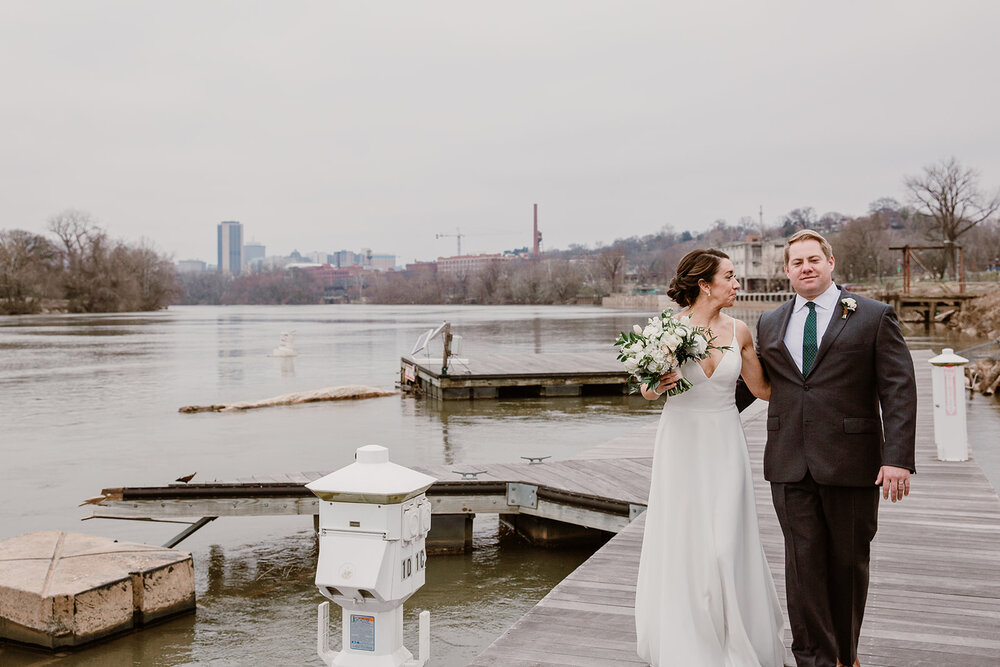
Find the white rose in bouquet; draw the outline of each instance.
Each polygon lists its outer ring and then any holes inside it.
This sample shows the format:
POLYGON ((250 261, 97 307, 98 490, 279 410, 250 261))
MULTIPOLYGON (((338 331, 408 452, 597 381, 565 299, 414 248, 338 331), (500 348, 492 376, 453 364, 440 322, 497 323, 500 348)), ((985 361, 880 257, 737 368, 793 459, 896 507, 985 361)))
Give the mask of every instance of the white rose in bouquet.
POLYGON ((692 338, 692 349, 696 355, 703 355, 706 353, 709 343, 702 334, 695 334, 692 338))
POLYGON ((676 351, 683 341, 682 338, 672 333, 664 332, 660 339, 661 345, 671 351, 676 351))

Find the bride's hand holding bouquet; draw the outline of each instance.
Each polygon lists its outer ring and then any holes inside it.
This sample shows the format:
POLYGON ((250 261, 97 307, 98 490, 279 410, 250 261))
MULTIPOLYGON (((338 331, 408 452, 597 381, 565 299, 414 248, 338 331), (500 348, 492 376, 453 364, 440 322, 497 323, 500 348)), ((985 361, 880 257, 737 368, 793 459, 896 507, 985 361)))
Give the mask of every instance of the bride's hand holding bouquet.
POLYGON ((630 376, 630 393, 637 393, 643 387, 659 395, 656 389, 665 375, 676 374, 679 378, 666 392, 670 397, 691 389, 692 383, 680 374, 680 366, 690 360, 699 360, 707 358, 713 349, 728 349, 714 345, 715 335, 705 327, 692 325, 688 317, 673 318, 673 309, 668 308, 656 317, 650 318, 644 327, 636 324, 629 330, 620 333, 614 345, 619 351, 618 360, 622 362, 630 376))

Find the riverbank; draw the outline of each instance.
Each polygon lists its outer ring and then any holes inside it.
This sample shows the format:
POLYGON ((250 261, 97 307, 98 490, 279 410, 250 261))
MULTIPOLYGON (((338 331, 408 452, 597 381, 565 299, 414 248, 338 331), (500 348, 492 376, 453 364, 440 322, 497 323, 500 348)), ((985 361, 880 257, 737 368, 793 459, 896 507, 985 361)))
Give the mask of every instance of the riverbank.
POLYGON ((964 312, 953 319, 952 325, 962 330, 967 334, 990 339, 1000 338, 1000 287, 988 293, 984 294, 969 302, 964 312))
MULTIPOLYGON (((971 301, 963 312, 950 324, 964 333, 989 340, 1000 340, 1000 290, 994 290, 971 301)), ((988 396, 995 395, 1000 389, 1000 359, 992 358, 980 358, 972 361, 966 368, 966 374, 968 385, 972 391, 988 396)), ((994 358, 1000 349, 994 348, 983 352, 993 352, 994 358)))

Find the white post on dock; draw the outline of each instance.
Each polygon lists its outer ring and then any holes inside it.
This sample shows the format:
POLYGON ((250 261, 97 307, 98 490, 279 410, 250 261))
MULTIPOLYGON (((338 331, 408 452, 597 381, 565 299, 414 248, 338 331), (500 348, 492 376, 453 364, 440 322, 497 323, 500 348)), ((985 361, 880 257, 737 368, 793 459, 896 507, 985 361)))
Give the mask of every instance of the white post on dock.
POLYGON ((964 366, 969 360, 955 354, 952 348, 945 348, 941 354, 928 360, 932 367, 932 387, 934 427, 935 442, 939 461, 968 461, 968 443, 965 398, 964 366))
POLYGON ((403 604, 425 581, 426 554, 425 541, 431 522, 431 506, 424 493, 436 479, 427 475, 389 462, 388 450, 382 446, 370 445, 357 449, 354 463, 306 485, 320 499, 319 530, 320 550, 315 583, 323 595, 342 607, 342 645, 339 652, 330 649, 328 635, 329 602, 319 605, 317 652, 327 665, 342 667, 423 667, 429 657, 429 611, 419 614, 419 652, 416 660, 402 642, 403 604))

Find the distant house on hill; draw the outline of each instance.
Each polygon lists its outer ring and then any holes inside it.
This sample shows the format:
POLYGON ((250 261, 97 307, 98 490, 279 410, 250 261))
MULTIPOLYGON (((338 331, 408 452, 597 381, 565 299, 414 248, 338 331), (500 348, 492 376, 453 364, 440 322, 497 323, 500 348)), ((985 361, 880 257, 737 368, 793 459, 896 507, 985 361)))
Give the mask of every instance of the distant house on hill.
POLYGON ((728 255, 733 262, 737 278, 741 284, 742 291, 750 293, 761 292, 790 291, 790 284, 784 273, 784 238, 764 240, 759 236, 750 235, 743 241, 724 245, 720 249, 728 255))

